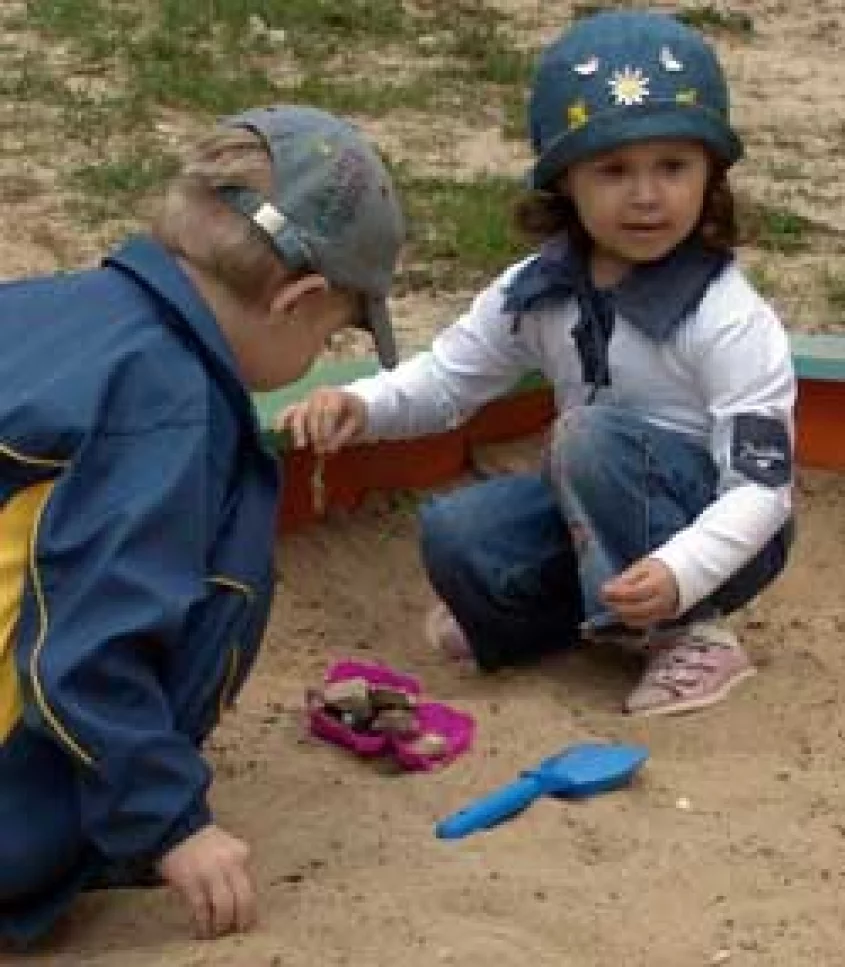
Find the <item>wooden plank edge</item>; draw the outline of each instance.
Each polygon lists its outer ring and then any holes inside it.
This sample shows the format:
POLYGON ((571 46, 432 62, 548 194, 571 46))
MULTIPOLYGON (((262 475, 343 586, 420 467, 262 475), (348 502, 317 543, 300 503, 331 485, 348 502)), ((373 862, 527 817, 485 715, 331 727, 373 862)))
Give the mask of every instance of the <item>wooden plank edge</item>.
MULTIPOLYGON (((553 392, 540 377, 533 375, 520 382, 510 394, 483 407, 466 425, 451 431, 413 440, 385 441, 349 448, 329 458, 318 469, 311 451, 292 451, 287 438, 270 427, 273 412, 307 392, 300 384, 281 393, 267 395, 258 404, 260 421, 269 443, 279 451, 283 466, 284 495, 278 519, 279 527, 289 531, 319 519, 330 508, 353 509, 369 490, 425 490, 445 484, 470 471, 470 451, 475 445, 506 441, 538 431, 554 418, 553 392)), ((805 364, 800 365, 796 414, 796 457, 800 466, 845 472, 845 379, 833 378, 834 369, 806 365, 809 343, 803 343, 805 364), (824 372, 823 378, 800 378, 800 371, 824 372)), ((355 361, 312 373, 308 385, 340 385, 378 371, 370 361, 355 361)))

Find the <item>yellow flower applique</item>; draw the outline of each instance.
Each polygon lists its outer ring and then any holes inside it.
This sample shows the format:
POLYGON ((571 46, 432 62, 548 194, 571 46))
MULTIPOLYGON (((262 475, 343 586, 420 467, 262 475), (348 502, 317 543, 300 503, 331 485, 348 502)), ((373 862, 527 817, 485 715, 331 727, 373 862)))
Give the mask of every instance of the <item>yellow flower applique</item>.
POLYGON ((567 112, 568 125, 570 130, 575 130, 587 124, 589 119, 589 113, 587 105, 584 100, 579 100, 569 105, 567 112))

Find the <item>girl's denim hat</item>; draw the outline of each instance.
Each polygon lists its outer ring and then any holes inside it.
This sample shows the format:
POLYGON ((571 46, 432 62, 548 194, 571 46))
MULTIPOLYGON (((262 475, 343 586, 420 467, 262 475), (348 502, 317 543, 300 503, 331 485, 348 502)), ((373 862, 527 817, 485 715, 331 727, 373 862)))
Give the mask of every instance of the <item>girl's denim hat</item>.
POLYGON ((701 141, 729 166, 743 155, 742 143, 729 124, 729 97, 725 77, 716 55, 699 34, 671 16, 653 12, 621 11, 601 13, 580 21, 546 49, 539 62, 529 107, 530 136, 537 160, 528 177, 530 188, 546 189, 568 166, 589 156, 633 142, 657 138, 681 138, 701 141))
POLYGON ((398 359, 387 299, 405 232, 403 217, 390 175, 378 155, 358 129, 341 118, 315 108, 293 105, 251 109, 223 120, 224 125, 251 129, 265 141, 272 160, 274 191, 270 199, 242 186, 226 186, 218 190, 224 198, 264 231, 287 266, 294 270, 311 270, 322 274, 331 284, 363 293, 366 307, 364 327, 372 334, 382 366, 393 367, 398 359))

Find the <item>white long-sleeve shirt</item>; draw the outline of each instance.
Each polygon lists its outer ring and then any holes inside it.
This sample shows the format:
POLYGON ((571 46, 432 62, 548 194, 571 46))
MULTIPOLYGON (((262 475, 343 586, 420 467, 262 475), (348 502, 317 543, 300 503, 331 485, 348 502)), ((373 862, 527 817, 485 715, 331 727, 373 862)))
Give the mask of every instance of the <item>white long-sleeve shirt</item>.
MULTIPOLYGON (((749 414, 774 420, 785 428, 791 451, 794 429, 795 378, 787 334, 776 315, 733 262, 709 285, 698 307, 666 341, 656 343, 617 315, 609 350, 610 385, 599 388, 595 402, 614 404, 660 427, 688 435, 710 451, 719 473, 718 497, 700 516, 651 554, 672 569, 679 586, 679 614, 701 601, 744 565, 776 534, 791 513, 791 472, 773 485, 737 468, 736 417, 749 414)), ((522 265, 515 265, 476 297, 468 312, 435 338, 431 347, 395 368, 346 387, 364 399, 368 412, 368 433, 371 438, 404 438, 442 431, 460 425, 485 403, 508 392, 525 372, 540 370, 552 387, 559 412, 585 403, 593 387, 583 381, 580 359, 571 332, 580 312, 574 298, 561 306, 536 308, 523 313, 515 329, 512 313, 503 311, 505 287, 522 265)), ((784 460, 791 469, 791 453, 755 454, 765 467, 768 458, 784 460)))

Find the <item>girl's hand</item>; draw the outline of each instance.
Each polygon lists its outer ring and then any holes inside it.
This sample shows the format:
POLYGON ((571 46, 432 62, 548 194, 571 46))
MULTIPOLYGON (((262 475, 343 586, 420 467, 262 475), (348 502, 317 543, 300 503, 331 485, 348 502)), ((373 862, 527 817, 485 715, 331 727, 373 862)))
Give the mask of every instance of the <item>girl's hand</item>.
POLYGON ((208 939, 232 932, 242 932, 253 926, 256 919, 255 890, 248 870, 249 848, 244 842, 212 824, 201 829, 167 852, 159 861, 158 868, 162 877, 181 897, 190 908, 199 938, 208 939))
POLYGON ((602 599, 624 624, 636 628, 646 628, 659 622, 676 617, 679 601, 679 591, 676 579, 672 571, 658 559, 647 557, 634 563, 621 573, 602 586, 602 599))
POLYGON ((317 454, 332 453, 355 441, 363 435, 366 429, 367 417, 366 405, 360 397, 347 391, 335 389, 317 389, 301 402, 288 406, 277 415, 274 422, 277 429, 291 431, 295 448, 306 448, 310 444, 317 454))

